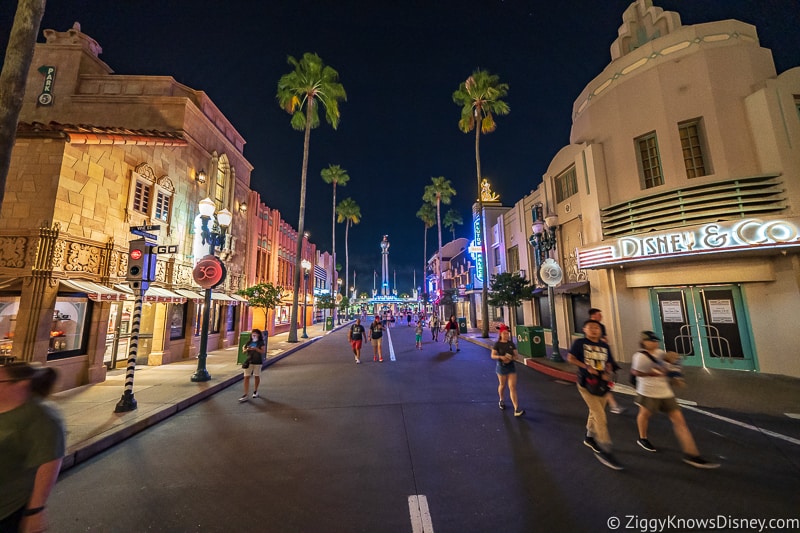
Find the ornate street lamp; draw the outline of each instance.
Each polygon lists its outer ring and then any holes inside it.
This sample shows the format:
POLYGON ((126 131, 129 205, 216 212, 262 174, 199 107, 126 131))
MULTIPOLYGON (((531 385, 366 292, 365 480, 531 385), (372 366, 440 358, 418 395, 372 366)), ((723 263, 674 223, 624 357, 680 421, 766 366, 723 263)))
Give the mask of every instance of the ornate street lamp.
POLYGON ((304 304, 303 309, 303 332, 301 338, 308 339, 307 330, 307 303, 308 301, 307 294, 309 271, 312 265, 306 258, 301 261, 301 266, 304 272, 304 289, 303 300, 304 304))
MULTIPOLYGON (((343 280, 340 278, 337 279, 338 290, 336 300, 336 306, 338 306, 342 299, 341 294, 343 280)), ((337 324, 341 325, 341 314, 339 309, 335 307, 337 318, 337 324)))
POLYGON ((203 314, 202 319, 200 344, 197 370, 191 377, 192 382, 208 382, 211 378, 206 368, 210 310, 212 299, 212 289, 225 281, 226 270, 223 263, 215 254, 216 247, 224 244, 226 231, 232 221, 232 213, 226 209, 216 212, 216 203, 208 197, 199 202, 198 207, 202 223, 202 244, 209 244, 209 253, 198 262, 193 272, 193 277, 198 284, 205 289, 203 314), (209 223, 213 220, 213 224, 209 228, 209 223))
POLYGON ((543 221, 541 204, 537 204, 534 208, 532 229, 533 233, 529 240, 530 245, 534 248, 535 265, 538 279, 540 284, 547 285, 550 315, 552 339, 552 351, 550 359, 557 362, 563 362, 560 352, 554 296, 554 288, 561 280, 562 276, 560 267, 556 261, 549 257, 551 251, 556 252, 557 238, 558 217, 554 214, 547 215, 543 221))

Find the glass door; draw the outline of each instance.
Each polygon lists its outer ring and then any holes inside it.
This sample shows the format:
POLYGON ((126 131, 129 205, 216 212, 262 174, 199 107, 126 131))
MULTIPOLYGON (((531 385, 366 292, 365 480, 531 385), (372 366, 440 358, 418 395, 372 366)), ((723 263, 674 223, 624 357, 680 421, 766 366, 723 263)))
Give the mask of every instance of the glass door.
POLYGON ((746 370, 754 370, 756 366, 746 309, 738 286, 710 286, 655 289, 651 291, 652 313, 667 350, 677 352, 683 356, 685 365, 746 370))

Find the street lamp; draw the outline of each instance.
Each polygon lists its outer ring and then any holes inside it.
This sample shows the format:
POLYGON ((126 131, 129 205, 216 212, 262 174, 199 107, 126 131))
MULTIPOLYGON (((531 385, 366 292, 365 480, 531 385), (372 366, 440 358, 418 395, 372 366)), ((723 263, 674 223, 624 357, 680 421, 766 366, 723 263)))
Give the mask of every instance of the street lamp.
MULTIPOLYGON (((341 293, 343 281, 340 277, 337 280, 338 289, 336 303, 337 307, 339 304, 339 298, 341 295, 341 293)), ((341 314, 338 309, 335 308, 337 319, 337 324, 341 325, 341 314)))
POLYGON ((559 268, 557 262, 549 257, 549 252, 556 252, 557 240, 556 232, 558 225, 558 217, 554 213, 542 218, 542 204, 538 204, 534 207, 533 214, 532 235, 529 240, 535 251, 534 256, 537 275, 540 284, 547 285, 550 314, 552 341, 552 347, 551 360, 557 362, 563 362, 560 352, 554 296, 554 287, 560 280, 560 276, 557 278, 550 275, 544 280, 542 273, 542 264, 546 262, 554 263, 555 268, 559 268))
POLYGON ((232 213, 226 209, 216 212, 216 203, 208 197, 199 202, 198 208, 202 223, 201 229, 202 235, 202 243, 210 245, 208 255, 200 260, 194 270, 194 278, 205 290, 197 371, 191 377, 191 382, 208 382, 211 378, 206 368, 210 310, 212 298, 212 289, 222 283, 225 278, 225 271, 224 266, 220 260, 214 256, 216 247, 224 244, 225 233, 232 221, 232 213), (213 220, 213 224, 209 228, 209 223, 213 220))
POLYGON ((301 338, 308 339, 307 330, 307 300, 308 302, 307 294, 309 271, 312 265, 306 258, 301 261, 301 266, 304 272, 304 291, 303 300, 304 304, 303 309, 303 332, 301 338))

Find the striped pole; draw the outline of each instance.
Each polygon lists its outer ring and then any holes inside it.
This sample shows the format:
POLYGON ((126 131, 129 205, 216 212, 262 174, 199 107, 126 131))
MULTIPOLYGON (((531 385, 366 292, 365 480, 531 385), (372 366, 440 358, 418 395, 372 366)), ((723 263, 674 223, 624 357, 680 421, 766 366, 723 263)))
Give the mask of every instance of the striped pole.
POLYGON ((135 369, 138 349, 139 334, 142 308, 143 290, 139 288, 134 289, 135 299, 135 303, 129 349, 129 357, 126 372, 125 386, 123 394, 120 400, 116 405, 114 413, 127 412, 137 409, 137 403, 134 397, 133 390, 134 373, 135 369))

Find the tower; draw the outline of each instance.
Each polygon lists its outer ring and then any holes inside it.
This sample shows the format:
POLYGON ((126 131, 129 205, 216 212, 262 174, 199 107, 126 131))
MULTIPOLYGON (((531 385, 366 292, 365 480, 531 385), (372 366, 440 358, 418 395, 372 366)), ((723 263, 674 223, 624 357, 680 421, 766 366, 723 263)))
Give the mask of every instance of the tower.
POLYGON ((390 294, 389 276, 388 275, 389 271, 388 266, 388 250, 390 246, 390 243, 388 239, 388 235, 384 235, 380 244, 381 250, 382 275, 381 292, 381 296, 389 296, 390 294))

